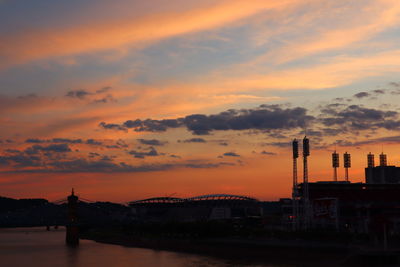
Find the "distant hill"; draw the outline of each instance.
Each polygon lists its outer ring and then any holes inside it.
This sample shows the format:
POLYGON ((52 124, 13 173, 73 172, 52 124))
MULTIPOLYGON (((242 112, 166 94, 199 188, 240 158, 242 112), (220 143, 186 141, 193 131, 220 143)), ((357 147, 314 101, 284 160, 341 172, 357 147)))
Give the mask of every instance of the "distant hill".
POLYGON ((3 197, 0 196, 0 213, 4 212, 13 211, 32 208, 42 206, 49 204, 49 200, 38 198, 40 199, 15 199, 11 198, 3 197))
MULTIPOLYGON (((0 197, 0 227, 26 227, 35 226, 58 225, 65 225, 67 217, 67 204, 54 204, 45 199, 16 199, 4 197, 0 197)), ((78 212, 79 220, 82 225, 94 226, 95 225, 108 225, 124 223, 131 220, 130 209, 124 205, 108 202, 97 202, 93 203, 79 202, 78 207, 78 212)))

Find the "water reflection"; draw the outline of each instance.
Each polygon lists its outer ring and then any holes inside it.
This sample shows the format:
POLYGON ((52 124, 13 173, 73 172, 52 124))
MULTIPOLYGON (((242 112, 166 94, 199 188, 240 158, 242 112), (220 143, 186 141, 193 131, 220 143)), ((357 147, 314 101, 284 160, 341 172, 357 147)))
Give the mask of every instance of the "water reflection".
POLYGON ((80 252, 79 247, 74 247, 66 246, 65 253, 66 251, 65 259, 66 257, 67 262, 67 266, 72 267, 78 266, 79 258, 79 254, 80 252))
MULTIPOLYGON (((0 252, 1 266, 10 266, 17 267, 21 266, 38 267, 52 267, 56 266, 63 267, 86 267, 90 266, 103 267, 129 267, 133 266, 138 267, 160 266, 169 267, 185 267, 190 266, 213 267, 238 266, 247 266, 242 264, 238 265, 231 262, 204 256, 147 249, 125 247, 114 245, 103 244, 85 240, 82 240, 79 247, 73 248, 69 247, 64 244, 65 233, 63 229, 54 230, 48 231, 44 228, 20 228, 18 229, 0 229, 0 252)), ((272 267, 272 265, 261 265, 272 267)))

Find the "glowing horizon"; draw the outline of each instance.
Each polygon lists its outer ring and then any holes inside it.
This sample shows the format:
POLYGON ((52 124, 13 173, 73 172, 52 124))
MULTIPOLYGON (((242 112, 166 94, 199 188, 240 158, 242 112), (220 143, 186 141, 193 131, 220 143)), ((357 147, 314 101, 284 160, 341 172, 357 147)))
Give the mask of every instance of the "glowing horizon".
MULTIPOLYGON (((290 142, 295 138, 303 138, 305 127, 311 142, 310 181, 332 180, 331 153, 335 148, 341 154, 347 151, 352 154, 351 182, 363 182, 367 154, 386 152, 390 165, 397 165, 400 159, 396 152, 400 147, 400 84, 398 76, 400 53, 398 48, 400 19, 400 2, 392 0, 339 2, 325 3, 314 0, 257 1, 231 0, 209 1, 155 0, 148 4, 142 1, 118 0, 118 4, 103 0, 73 1, 62 3, 46 0, 27 2, 0 0, 0 196, 17 197, 43 197, 53 200, 66 195, 72 187, 87 199, 124 202, 148 197, 175 194, 181 197, 217 193, 247 195, 263 200, 290 197, 292 173, 290 142)), ((339 178, 344 178, 340 167, 339 178)))

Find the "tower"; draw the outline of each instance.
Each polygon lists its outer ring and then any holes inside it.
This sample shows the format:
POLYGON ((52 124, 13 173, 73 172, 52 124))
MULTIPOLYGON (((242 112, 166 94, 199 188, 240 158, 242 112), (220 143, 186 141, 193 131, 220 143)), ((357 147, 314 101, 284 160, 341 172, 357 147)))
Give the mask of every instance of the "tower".
POLYGON ((374 175, 374 166, 375 168, 374 153, 373 155, 370 151, 369 154, 367 156, 367 167, 365 170, 366 183, 373 183, 375 182, 374 175))
POLYGON ((309 194, 308 173, 308 163, 307 159, 310 154, 309 139, 305 136, 303 139, 303 205, 304 229, 308 229, 310 225, 311 213, 310 215, 311 211, 309 200, 309 194))
POLYGON ((68 200, 67 207, 67 215, 66 236, 66 244, 70 246, 75 246, 79 245, 79 239, 78 218, 77 214, 78 202, 78 197, 74 195, 74 189, 72 189, 71 195, 66 199, 68 200))
POLYGON ((299 157, 298 146, 298 142, 295 138, 292 143, 293 161, 293 186, 292 197, 293 215, 292 213, 293 221, 292 228, 294 231, 297 230, 298 226, 299 213, 299 209, 298 196, 299 198, 298 191, 298 185, 297 164, 297 158, 299 157))
POLYGON ((380 170, 380 181, 383 182, 386 180, 385 177, 386 176, 385 173, 385 169, 387 168, 383 168, 387 166, 387 155, 382 152, 379 156, 380 166, 381 167, 380 170))
POLYGON ((379 156, 380 162, 380 166, 387 166, 387 155, 382 152, 379 156))
POLYGON ((336 149, 332 154, 332 166, 334 170, 333 178, 335 182, 336 180, 337 182, 337 169, 339 166, 339 155, 340 154, 336 153, 336 149))
POLYGON ((372 168, 375 167, 374 154, 370 154, 372 153, 370 151, 369 154, 367 156, 367 164, 368 168, 372 168))
POLYGON ((351 166, 351 158, 350 154, 346 152, 343 156, 344 156, 344 160, 345 176, 345 180, 348 181, 349 179, 348 170, 351 166))

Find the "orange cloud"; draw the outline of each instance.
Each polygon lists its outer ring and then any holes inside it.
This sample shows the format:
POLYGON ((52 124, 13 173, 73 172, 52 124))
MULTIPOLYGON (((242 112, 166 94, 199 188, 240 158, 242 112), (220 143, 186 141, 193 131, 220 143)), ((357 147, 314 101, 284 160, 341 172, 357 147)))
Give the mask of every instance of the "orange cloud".
POLYGON ((3 65, 18 63, 55 56, 58 56, 118 48, 136 43, 157 40, 168 37, 220 27, 264 10, 280 8, 284 6, 298 2, 298 0, 272 1, 255 0, 250 2, 242 0, 229 0, 213 5, 195 8, 181 13, 172 12, 147 16, 137 19, 122 19, 118 21, 105 22, 103 21, 92 24, 74 28, 61 28, 45 30, 33 30, 28 33, 24 33, 8 36, 3 36, 0 40, 0 56, 9 60, 3 61, 3 65))
MULTIPOLYGON (((280 64, 314 54, 338 49, 355 47, 357 42, 366 41, 372 37, 399 24, 400 20, 400 4, 398 1, 386 0, 377 1, 372 5, 359 10, 357 16, 351 16, 347 15, 345 22, 339 22, 331 26, 321 28, 317 27, 312 33, 290 41, 288 44, 273 50, 247 63, 251 65, 260 64, 266 61, 280 64)), ((328 16, 329 9, 319 11, 328 16)), ((305 28, 308 24, 303 22, 304 25, 299 26, 296 23, 296 27, 305 28)), ((308 16, 315 16, 316 11, 308 16)), ((289 30, 293 30, 289 26, 289 30)))

